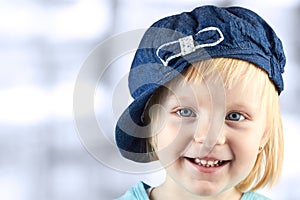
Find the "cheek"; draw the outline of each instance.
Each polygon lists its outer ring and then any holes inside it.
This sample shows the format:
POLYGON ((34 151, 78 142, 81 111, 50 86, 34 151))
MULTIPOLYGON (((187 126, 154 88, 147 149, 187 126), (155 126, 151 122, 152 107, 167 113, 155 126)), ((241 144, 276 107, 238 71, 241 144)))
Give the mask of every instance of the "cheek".
POLYGON ((259 147, 262 143, 265 130, 265 125, 261 122, 264 120, 259 120, 259 122, 256 122, 255 125, 253 124, 248 127, 242 128, 237 130, 233 132, 227 131, 229 132, 229 136, 228 140, 230 143, 231 148, 233 148, 234 153, 240 155, 245 155, 245 159, 247 157, 256 157, 258 153, 259 147))
POLYGON ((183 128, 182 124, 175 121, 174 122, 170 121, 169 122, 165 124, 165 125, 158 134, 157 137, 157 150, 158 150, 157 154, 159 158, 160 161, 169 163, 175 160, 177 160, 190 145, 190 144, 193 140, 193 129, 191 128, 186 128, 188 127, 183 128))
POLYGON ((173 146, 177 148, 182 147, 186 144, 191 142, 191 138, 192 140, 195 131, 195 127, 193 123, 187 124, 188 123, 183 123, 178 120, 168 120, 161 128, 157 133, 157 144, 158 150, 160 150, 173 146))
POLYGON ((247 163, 251 164, 251 163, 255 162, 258 152, 259 144, 255 142, 252 142, 249 141, 245 142, 241 142, 235 146, 235 149, 233 149, 235 155, 237 159, 245 164, 247 163))
POLYGON ((179 132, 180 132, 180 128, 175 125, 171 124, 172 123, 168 123, 158 132, 157 139, 157 146, 159 151, 160 151, 166 148, 171 145, 176 138, 179 132))
POLYGON ((231 148, 233 152, 235 161, 235 167, 236 173, 245 174, 242 176, 247 176, 253 168, 257 158, 259 146, 260 144, 260 137, 242 137, 234 141, 232 141, 231 148))

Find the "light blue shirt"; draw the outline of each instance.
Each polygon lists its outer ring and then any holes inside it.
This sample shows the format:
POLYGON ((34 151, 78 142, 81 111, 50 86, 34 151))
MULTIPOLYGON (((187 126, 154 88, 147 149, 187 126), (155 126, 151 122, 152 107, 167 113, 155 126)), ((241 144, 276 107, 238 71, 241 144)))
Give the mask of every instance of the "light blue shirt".
MULTIPOLYGON (((130 189, 122 196, 116 199, 117 200, 149 200, 148 194, 147 193, 147 189, 151 188, 150 187, 150 186, 142 182, 140 182, 130 189)), ((245 192, 247 193, 243 193, 241 200, 270 200, 270 199, 264 196, 254 192, 245 192)))

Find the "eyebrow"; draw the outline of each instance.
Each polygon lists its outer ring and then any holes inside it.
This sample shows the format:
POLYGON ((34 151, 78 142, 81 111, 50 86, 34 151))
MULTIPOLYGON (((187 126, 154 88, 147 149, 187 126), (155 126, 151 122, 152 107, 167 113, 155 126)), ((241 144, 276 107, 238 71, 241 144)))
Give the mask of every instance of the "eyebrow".
POLYGON ((166 104, 168 102, 171 104, 178 104, 181 106, 189 106, 196 105, 197 107, 201 107, 207 103, 209 101, 211 105, 211 97, 200 96, 200 97, 195 94, 191 96, 192 95, 182 94, 178 94, 170 93, 165 100, 166 104))
POLYGON ((169 94, 166 99, 166 103, 168 101, 170 102, 174 102, 182 104, 183 102, 192 103, 197 103, 197 101, 196 97, 193 97, 185 95, 176 95, 172 93, 173 94, 169 94))
POLYGON ((226 108, 231 109, 236 109, 245 110, 249 112, 251 111, 251 113, 254 113, 258 110, 256 109, 260 109, 259 106, 254 106, 254 104, 252 105, 250 104, 246 104, 233 102, 233 103, 226 104, 226 108))

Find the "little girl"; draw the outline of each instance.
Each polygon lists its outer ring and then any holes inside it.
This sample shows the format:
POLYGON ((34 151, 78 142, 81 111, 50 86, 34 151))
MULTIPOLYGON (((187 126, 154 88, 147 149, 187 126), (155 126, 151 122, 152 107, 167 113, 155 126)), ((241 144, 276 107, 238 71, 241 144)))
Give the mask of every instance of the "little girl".
POLYGON ((159 160, 166 170, 166 179, 160 186, 153 187, 141 182, 126 192, 119 200, 204 199, 228 199, 232 200, 269 199, 253 191, 268 185, 272 186, 277 180, 280 174, 283 157, 283 133, 280 114, 279 95, 283 89, 282 75, 285 64, 285 58, 281 42, 272 29, 264 20, 252 11, 238 7, 221 8, 213 6, 204 6, 181 14, 164 18, 153 24, 146 32, 134 57, 129 76, 129 87, 134 100, 120 117, 116 127, 116 142, 121 153, 125 158, 138 162, 148 162, 159 160))

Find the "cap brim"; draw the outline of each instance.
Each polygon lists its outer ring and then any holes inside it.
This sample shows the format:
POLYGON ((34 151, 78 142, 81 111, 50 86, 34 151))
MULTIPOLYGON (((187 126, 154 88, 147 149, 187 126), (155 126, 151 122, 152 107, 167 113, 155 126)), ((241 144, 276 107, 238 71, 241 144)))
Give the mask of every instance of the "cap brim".
POLYGON ((133 161, 145 163, 146 162, 154 161, 151 155, 155 152, 148 152, 148 139, 150 134, 149 131, 149 127, 141 121, 141 116, 142 116, 147 102, 153 93, 159 86, 152 88, 143 94, 133 101, 121 115, 116 125, 115 133, 115 137, 116 143, 122 156, 133 161))

